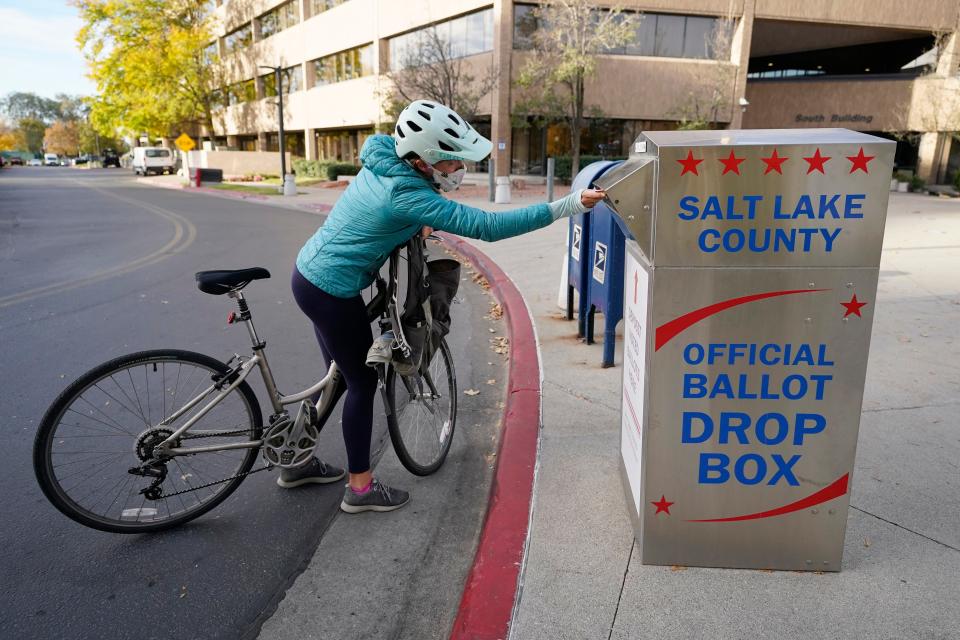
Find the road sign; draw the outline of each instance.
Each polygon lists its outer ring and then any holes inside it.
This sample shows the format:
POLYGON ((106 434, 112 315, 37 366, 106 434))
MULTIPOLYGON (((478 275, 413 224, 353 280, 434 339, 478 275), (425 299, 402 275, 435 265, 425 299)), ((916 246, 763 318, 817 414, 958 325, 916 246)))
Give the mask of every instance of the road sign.
POLYGON ((175 141, 177 148, 185 152, 190 151, 195 148, 196 144, 194 140, 189 136, 185 133, 182 133, 175 141))

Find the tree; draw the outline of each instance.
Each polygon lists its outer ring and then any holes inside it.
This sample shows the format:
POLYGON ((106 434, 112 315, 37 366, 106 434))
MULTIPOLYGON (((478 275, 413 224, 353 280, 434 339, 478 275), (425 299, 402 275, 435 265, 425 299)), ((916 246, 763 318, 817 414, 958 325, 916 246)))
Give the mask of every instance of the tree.
POLYGON ((18 142, 16 132, 10 125, 0 120, 0 151, 7 151, 16 150, 18 142))
POLYGON ((400 59, 399 70, 386 74, 392 82, 392 91, 388 94, 385 106, 386 113, 395 119, 406 105, 418 99, 428 99, 448 106, 468 121, 472 120, 477 111, 480 100, 495 87, 498 75, 494 69, 489 69, 478 79, 465 68, 463 58, 439 32, 435 26, 420 32, 416 46, 408 47, 400 59))
POLYGON ((17 124, 17 147, 28 151, 34 154, 40 154, 43 150, 43 145, 46 128, 45 124, 41 119, 30 117, 26 117, 19 120, 17 124))
POLYGON ((735 80, 733 67, 730 63, 730 57, 734 27, 734 19, 730 16, 716 19, 712 29, 706 37, 706 51, 712 62, 699 64, 693 67, 691 78, 692 88, 674 114, 679 122, 677 129, 686 130, 708 129, 715 126, 725 117, 729 117, 732 106, 733 85, 735 80))
POLYGON ((90 102, 92 124, 101 132, 120 130, 160 137, 173 134, 185 124, 202 125, 213 132, 213 113, 218 94, 217 65, 209 50, 213 37, 208 15, 210 2, 202 0, 75 0, 83 25, 76 39, 88 62, 98 93, 90 102))
POLYGON ((79 140, 77 124, 71 121, 58 121, 46 129, 44 140, 44 148, 47 152, 59 155, 75 155, 79 153, 79 140))
POLYGON ((0 100, 0 107, 11 119, 15 121, 25 118, 32 118, 40 120, 46 123, 51 123, 57 120, 76 120, 82 118, 87 109, 82 96, 59 93, 53 98, 46 98, 33 93, 25 92, 11 92, 0 100))
POLYGON ((552 0, 540 4, 532 13, 536 27, 530 38, 536 54, 531 56, 520 72, 518 83, 526 95, 517 103, 517 112, 537 115, 545 119, 565 122, 570 132, 572 176, 579 172, 581 134, 587 122, 587 115, 600 116, 599 108, 587 106, 585 99, 585 80, 595 72, 597 54, 623 46, 635 38, 634 16, 623 12, 621 8, 595 9, 591 0, 552 0))
POLYGON ((41 97, 33 93, 23 92, 10 92, 0 102, 0 106, 14 122, 26 119, 40 120, 45 123, 50 123, 60 117, 60 104, 58 100, 41 97))

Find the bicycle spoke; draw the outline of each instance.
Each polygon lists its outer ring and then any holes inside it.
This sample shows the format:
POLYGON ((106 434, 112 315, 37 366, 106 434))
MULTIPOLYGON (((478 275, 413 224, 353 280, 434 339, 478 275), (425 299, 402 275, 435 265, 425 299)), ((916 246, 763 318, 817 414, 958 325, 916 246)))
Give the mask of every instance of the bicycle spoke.
MULTIPOLYGON (((141 418, 141 416, 138 416, 135 412, 104 389, 102 389, 98 383, 93 386, 109 397, 113 401, 133 415, 136 418, 141 418)), ((114 381, 115 385, 117 383, 114 381)))
POLYGON ((131 373, 129 368, 126 370, 131 383, 131 387, 135 397, 138 407, 140 411, 140 415, 146 425, 149 426, 149 423, 146 418, 143 414, 143 410, 135 384, 131 373))
MULTIPOLYGON (((211 395, 202 389, 220 370, 172 355, 169 359, 134 360, 127 367, 122 364, 86 384, 67 401, 55 425, 47 428, 45 473, 70 510, 120 529, 137 529, 136 522, 149 527, 207 509, 232 490, 253 463, 256 451, 250 448, 226 449, 173 456, 159 462, 167 467, 158 498, 148 499, 144 491, 156 483, 157 478, 128 472, 150 461, 150 449, 177 429, 174 422, 161 428, 154 426, 153 413, 160 409, 159 421, 178 410, 180 399, 202 402, 211 395), (176 372, 167 380, 166 364, 176 364, 176 372), (161 393, 159 404, 152 394, 161 393), (142 366, 143 388, 139 387, 142 366)), ((194 408, 178 418, 179 425, 196 417, 196 431, 183 434, 199 447, 244 443, 256 437, 251 393, 239 387, 194 408)))
POLYGON ((147 415, 147 421, 148 425, 152 425, 150 406, 149 376, 149 369, 147 365, 144 365, 144 374, 146 389, 147 415))

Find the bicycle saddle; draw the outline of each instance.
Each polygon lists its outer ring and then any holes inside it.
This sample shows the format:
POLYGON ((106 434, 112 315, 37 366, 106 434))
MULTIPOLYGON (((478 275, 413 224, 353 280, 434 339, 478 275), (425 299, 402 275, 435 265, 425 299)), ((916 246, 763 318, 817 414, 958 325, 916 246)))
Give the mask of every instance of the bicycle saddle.
POLYGON ((271 277, 268 270, 260 267, 235 270, 215 270, 196 272, 195 277, 199 288, 202 292, 215 295, 222 295, 234 290, 241 289, 254 280, 265 279, 271 277))

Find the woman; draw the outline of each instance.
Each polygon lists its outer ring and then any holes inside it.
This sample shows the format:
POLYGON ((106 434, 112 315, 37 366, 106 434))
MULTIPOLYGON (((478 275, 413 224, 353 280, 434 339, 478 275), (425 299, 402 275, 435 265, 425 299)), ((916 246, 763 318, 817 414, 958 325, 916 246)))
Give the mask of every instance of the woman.
MULTIPOLYGON (((326 362, 336 361, 347 385, 341 426, 348 456, 349 479, 340 508, 347 512, 391 511, 408 503, 409 493, 380 484, 371 474, 369 456, 374 402, 378 379, 374 369, 364 364, 373 339, 360 291, 369 286, 393 249, 409 240, 416 232, 428 233, 435 229, 492 242, 538 229, 558 219, 586 211, 603 198, 601 191, 580 190, 554 202, 497 213, 492 213, 453 202, 439 194, 457 189, 465 174, 464 161, 480 161, 489 155, 492 145, 451 109, 432 101, 418 100, 407 106, 399 116, 393 137, 378 134, 367 139, 359 155, 363 168, 338 201, 326 221, 300 250, 292 277, 293 294, 302 311, 311 319, 326 362)), ((330 483, 343 477, 344 471, 313 459, 302 467, 282 471, 277 483, 287 488, 307 483, 330 483)))

